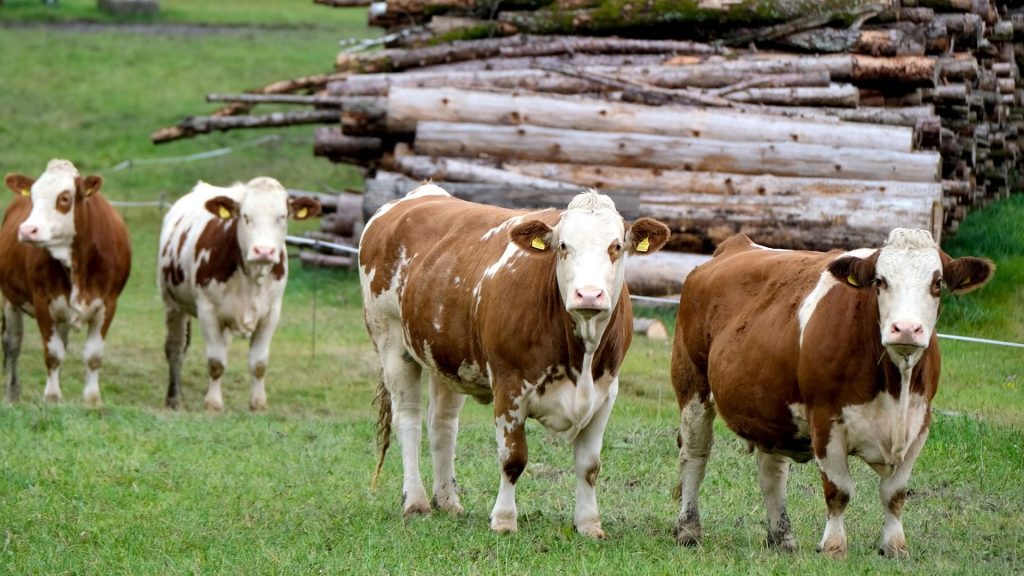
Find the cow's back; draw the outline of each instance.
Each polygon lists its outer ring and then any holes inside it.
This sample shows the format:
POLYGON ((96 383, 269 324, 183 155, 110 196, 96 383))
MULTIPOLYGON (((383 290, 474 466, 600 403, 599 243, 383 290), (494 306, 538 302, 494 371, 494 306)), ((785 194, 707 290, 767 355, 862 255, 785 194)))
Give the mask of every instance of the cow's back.
POLYGON ((409 342, 422 362, 455 379, 483 382, 484 367, 473 361, 483 359, 483 347, 495 352, 495 340, 509 339, 508 327, 516 327, 516 340, 530 334, 529 326, 538 315, 551 319, 551 311, 538 310, 536 306, 543 301, 541 291, 545 281, 554 279, 553 271, 545 272, 544 257, 530 257, 509 241, 509 230, 525 218, 537 218, 553 226, 560 215, 555 210, 531 211, 512 210, 474 204, 443 195, 426 195, 401 200, 387 206, 368 223, 360 242, 360 268, 364 278, 364 304, 379 313, 400 321, 405 326, 409 342), (535 295, 534 301, 520 300, 527 294, 535 295))

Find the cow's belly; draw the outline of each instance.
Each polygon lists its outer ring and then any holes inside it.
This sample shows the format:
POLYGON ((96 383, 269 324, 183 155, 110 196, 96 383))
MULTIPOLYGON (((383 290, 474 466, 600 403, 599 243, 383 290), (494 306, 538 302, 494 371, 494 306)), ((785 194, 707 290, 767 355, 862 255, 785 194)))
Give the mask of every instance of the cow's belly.
POLYGON ((576 394, 577 386, 574 381, 566 377, 555 379, 542 385, 538 384, 528 387, 527 415, 541 422, 545 427, 570 440, 576 437, 580 431, 588 426, 596 413, 608 402, 613 402, 617 391, 617 381, 609 374, 605 374, 594 381, 594 395, 587 411, 580 413, 577 409, 576 394))
POLYGON ((283 282, 268 280, 266 284, 257 285, 238 272, 225 283, 212 283, 198 291, 196 307, 198 315, 213 314, 221 328, 229 330, 235 335, 241 337, 249 337, 254 333, 261 321, 269 315, 280 301, 283 291, 283 282))
POLYGON ((848 454, 858 456, 870 465, 886 467, 899 464, 908 447, 921 432, 929 407, 923 395, 911 394, 906 420, 903 424, 898 400, 884 391, 868 403, 843 407, 840 418, 832 432, 841 431, 845 440, 848 454))

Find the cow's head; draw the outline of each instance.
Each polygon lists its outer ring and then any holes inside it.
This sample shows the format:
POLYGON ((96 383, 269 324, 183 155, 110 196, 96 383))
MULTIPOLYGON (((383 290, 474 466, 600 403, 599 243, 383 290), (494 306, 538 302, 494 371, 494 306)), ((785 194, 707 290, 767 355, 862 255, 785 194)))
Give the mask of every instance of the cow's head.
POLYGON ((830 272, 843 283, 856 288, 876 290, 882 343, 894 359, 912 357, 928 346, 938 318, 941 291, 945 287, 955 294, 965 293, 980 287, 988 281, 994 271, 994 265, 987 259, 968 257, 953 259, 940 250, 929 231, 897 228, 892 230, 884 246, 867 258, 848 256, 837 259, 829 267, 830 272))
POLYGON ((55 253, 69 250, 75 235, 75 206, 101 189, 103 179, 96 174, 82 178, 74 165, 70 161, 54 159, 49 162, 45 172, 36 180, 20 174, 8 174, 4 182, 16 195, 28 197, 32 204, 31 212, 18 228, 18 240, 24 243, 46 248, 55 253))
POLYGON ((530 254, 549 257, 555 260, 557 282, 565 309, 576 317, 587 320, 599 314, 609 312, 617 303, 624 280, 624 261, 627 254, 643 255, 657 251, 667 242, 670 232, 667 226, 651 218, 640 218, 630 226, 619 214, 610 198, 593 191, 576 195, 553 229, 540 220, 529 220, 521 223, 511 230, 510 237, 517 245, 530 254))
POLYGON ((248 265, 253 265, 257 268, 278 263, 283 255, 288 218, 302 220, 320 215, 321 207, 318 201, 305 197, 289 199, 287 191, 277 180, 267 177, 257 177, 245 184, 241 198, 237 201, 227 196, 218 196, 206 201, 205 208, 218 218, 235 221, 239 246, 242 256, 248 265))

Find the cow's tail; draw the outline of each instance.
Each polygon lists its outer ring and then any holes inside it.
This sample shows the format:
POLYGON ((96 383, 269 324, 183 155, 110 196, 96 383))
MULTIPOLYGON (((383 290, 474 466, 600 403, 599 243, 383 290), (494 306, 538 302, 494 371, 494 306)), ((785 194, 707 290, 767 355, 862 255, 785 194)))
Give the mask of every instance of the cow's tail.
POLYGON ((378 415, 376 429, 376 434, 378 453, 378 460, 371 483, 371 490, 375 489, 384 463, 385 456, 390 444, 392 417, 392 409, 391 396, 384 382, 383 374, 382 372, 373 402, 378 407, 378 415))

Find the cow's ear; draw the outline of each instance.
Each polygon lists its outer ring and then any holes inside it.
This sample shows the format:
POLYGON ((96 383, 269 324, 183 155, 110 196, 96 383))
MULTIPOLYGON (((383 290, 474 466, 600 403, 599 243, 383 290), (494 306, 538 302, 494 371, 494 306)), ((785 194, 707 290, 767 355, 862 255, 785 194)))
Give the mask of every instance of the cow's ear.
POLYGON ((549 253, 553 253, 552 240, 553 236, 553 232, 550 226, 539 220, 529 220, 518 225, 510 231, 510 236, 511 240, 528 253, 534 254, 549 253))
POLYGON ((962 257, 955 259, 950 259, 944 262, 943 269, 943 278, 949 290, 956 295, 972 291, 986 284, 991 278, 995 269, 994 263, 988 259, 973 257, 962 257))
POLYGON ((17 195, 22 196, 30 196, 31 192, 31 188, 35 181, 35 180, 26 176, 21 174, 12 173, 6 175, 5 182, 8 188, 17 195))
POLYGON ((224 220, 237 218, 239 208, 236 201, 226 196, 218 196, 206 201, 205 208, 217 217, 224 220))
POLYGON ((875 278, 875 263, 877 259, 877 253, 868 258, 860 258, 852 256, 841 257, 833 261, 828 268, 829 272, 842 282, 856 288, 861 288, 872 286, 875 278))
POLYGON ((315 217, 320 215, 322 209, 320 203, 315 199, 307 197, 300 197, 289 200, 289 214, 292 219, 299 220, 303 220, 315 217))
POLYGON ((103 178, 98 175, 90 175, 85 178, 77 177, 75 180, 77 195, 81 198, 87 198, 100 190, 103 183, 103 178))
POLYGON ((645 217, 639 219, 632 224, 627 231, 627 241, 630 253, 642 255, 654 252, 662 248, 670 238, 670 230, 665 224, 650 218, 645 217))

